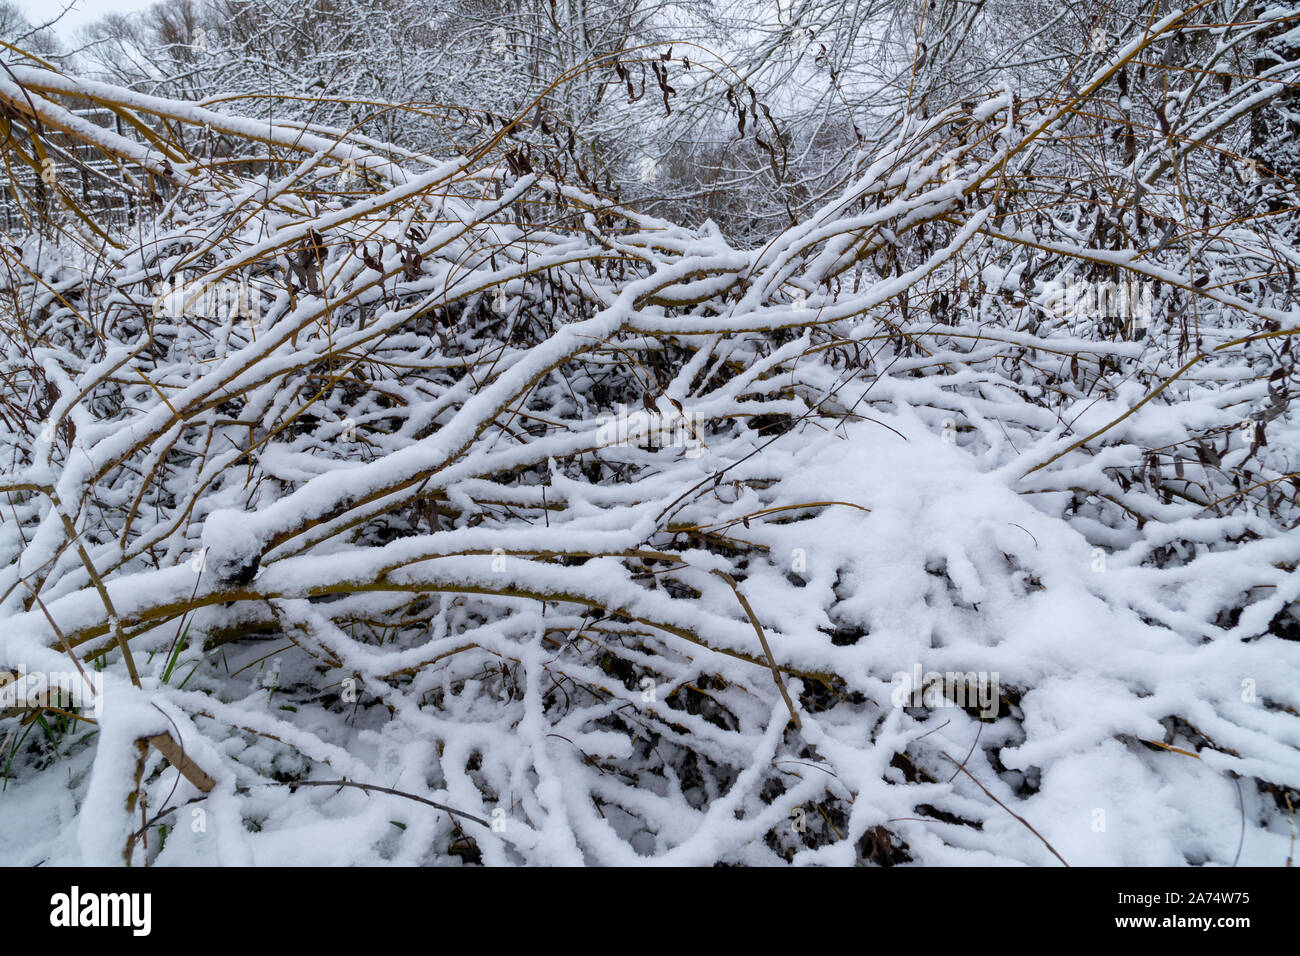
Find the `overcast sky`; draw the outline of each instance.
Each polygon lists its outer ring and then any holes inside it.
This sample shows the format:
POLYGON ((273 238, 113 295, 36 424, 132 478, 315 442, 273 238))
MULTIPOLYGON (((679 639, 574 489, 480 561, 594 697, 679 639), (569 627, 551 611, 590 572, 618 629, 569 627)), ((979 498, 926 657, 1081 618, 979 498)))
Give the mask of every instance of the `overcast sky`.
POLYGON ((68 38, 78 28, 101 18, 110 13, 123 13, 146 9, 158 0, 17 0, 17 4, 29 21, 35 24, 43 23, 54 16, 71 2, 72 7, 53 29, 62 38, 68 38))

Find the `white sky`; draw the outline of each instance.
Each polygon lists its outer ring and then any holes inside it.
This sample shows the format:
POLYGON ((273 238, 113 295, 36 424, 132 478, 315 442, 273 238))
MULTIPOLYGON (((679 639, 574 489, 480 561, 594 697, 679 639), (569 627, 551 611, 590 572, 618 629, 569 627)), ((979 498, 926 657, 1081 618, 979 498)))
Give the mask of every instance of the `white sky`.
POLYGON ((51 18, 71 2, 73 7, 52 29, 62 40, 70 39, 76 29, 97 20, 110 13, 127 13, 148 8, 158 0, 16 0, 18 6, 31 23, 40 24, 51 18))

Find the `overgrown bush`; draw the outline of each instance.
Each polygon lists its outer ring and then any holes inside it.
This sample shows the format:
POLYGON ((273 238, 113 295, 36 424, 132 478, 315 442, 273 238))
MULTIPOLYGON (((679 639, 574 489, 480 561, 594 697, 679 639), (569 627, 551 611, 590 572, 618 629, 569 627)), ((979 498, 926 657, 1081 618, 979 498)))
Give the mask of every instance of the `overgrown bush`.
MULTIPOLYGON (((1129 21, 1080 57, 1067 84, 980 89, 939 73, 936 41, 913 45, 917 86, 838 166, 823 156, 817 189, 792 187, 794 135, 739 81, 713 102, 773 177, 773 228, 726 231, 676 197, 677 221, 648 212, 593 166, 587 129, 541 94, 505 116, 421 103, 413 121, 461 129, 459 156, 298 115, 259 119, 14 61, 0 78, 0 126, 20 226, 2 250, 0 662, 14 673, 83 670, 101 683, 99 717, 47 700, 5 718, 5 800, 37 792, 77 824, 75 839, 10 842, 13 860, 300 862, 727 863, 1275 863, 1287 861, 1300 764, 1296 465, 1293 183, 1271 165, 1276 115, 1253 134, 1296 65, 1233 72, 1245 45, 1279 35, 1290 14, 1212 4, 1129 21), (119 221, 86 204, 82 169, 116 183, 129 200, 119 221)), ((690 54, 665 44, 583 60, 564 77, 646 75, 667 123, 690 54)), ((659 166, 667 190, 694 172, 659 166)))

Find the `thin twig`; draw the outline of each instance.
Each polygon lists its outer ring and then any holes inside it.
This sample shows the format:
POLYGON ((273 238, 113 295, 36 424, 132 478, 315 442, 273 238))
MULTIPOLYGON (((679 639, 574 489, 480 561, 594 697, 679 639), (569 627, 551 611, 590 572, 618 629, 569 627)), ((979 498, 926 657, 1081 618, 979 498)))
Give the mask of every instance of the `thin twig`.
POLYGON ((713 569, 712 573, 726 581, 735 594, 742 608, 748 617, 757 635, 768 662, 774 680, 786 705, 796 729, 802 731, 800 718, 788 693, 765 636, 763 629, 745 596, 740 592, 734 579, 727 573, 719 569, 713 569))
POLYGON ((1037 830, 1022 817, 1008 807, 993 794, 964 766, 945 752, 940 751, 941 755, 955 764, 961 772, 965 773, 990 799, 1021 823, 1043 843, 1051 853, 1067 867, 1069 867, 1068 863, 1037 830))
POLYGON ((291 781, 284 784, 290 787, 291 791, 298 787, 309 786, 317 786, 352 787, 364 790, 384 793, 409 799, 432 807, 490 828, 491 824, 481 818, 414 794, 376 785, 343 780, 332 781, 291 781))

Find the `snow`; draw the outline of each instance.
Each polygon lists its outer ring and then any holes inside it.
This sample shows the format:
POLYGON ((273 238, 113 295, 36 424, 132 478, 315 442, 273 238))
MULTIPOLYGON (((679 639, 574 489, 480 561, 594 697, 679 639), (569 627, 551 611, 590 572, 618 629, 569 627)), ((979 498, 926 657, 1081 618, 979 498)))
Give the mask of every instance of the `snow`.
MULTIPOLYGON (((46 123, 131 166, 164 175, 159 149, 72 112, 77 96, 282 152, 280 163, 171 162, 173 192, 108 254, 26 234, 4 249, 23 323, 0 324, 0 407, 17 423, 0 435, 0 669, 96 668, 106 683, 101 720, 26 738, 13 715, 0 718, 0 862, 24 865, 858 865, 1279 865, 1290 853, 1291 821, 1280 796, 1300 790, 1300 535, 1291 337, 1300 313, 1285 272, 1300 259, 1283 216, 1257 217, 1195 156, 1179 166, 1230 220, 1139 243, 1129 206, 1060 193, 1047 211, 1006 183, 1079 179, 1072 155, 1038 134, 1074 135, 1073 102, 1030 97, 1032 75, 994 69, 995 88, 931 111, 890 103, 790 218, 779 201, 748 225, 682 198, 624 205, 590 183, 530 122, 433 154, 423 139, 395 145, 292 113, 274 121, 239 114, 214 94, 196 103, 18 64, 0 80, 0 102, 30 101, 46 123), (1142 333, 1062 304, 1062 289, 1119 276, 1153 283, 1153 313, 1142 333), (257 314, 185 317, 152 298, 158 280, 252 282, 257 314), (615 413, 689 422, 660 443, 605 428, 615 413), (206 793, 143 741, 167 733, 215 783, 206 793), (343 197, 317 187, 352 162, 368 181, 343 197)), ((1141 114, 1147 98, 1113 96, 1118 60, 1140 54, 1190 14, 1174 12, 1091 60, 1075 95, 1141 114)), ((1117 183, 1148 175, 1150 218, 1180 224, 1189 217, 1149 143, 1129 171, 1099 145, 1097 161, 1117 183)), ((1278 84, 1201 96, 1176 90, 1181 129, 1210 135, 1278 84)), ((810 110, 822 67, 795 59, 775 106, 810 110)), ((847 74, 839 98, 894 95, 887 75, 847 74)), ((712 95, 711 79, 674 77, 681 98, 712 95)), ((641 106, 608 107, 633 135, 641 106)))

